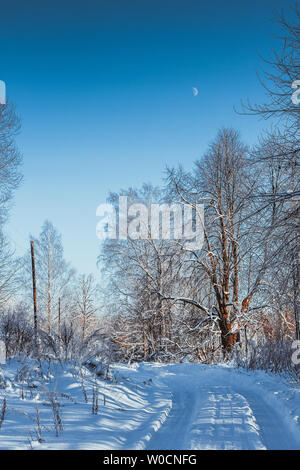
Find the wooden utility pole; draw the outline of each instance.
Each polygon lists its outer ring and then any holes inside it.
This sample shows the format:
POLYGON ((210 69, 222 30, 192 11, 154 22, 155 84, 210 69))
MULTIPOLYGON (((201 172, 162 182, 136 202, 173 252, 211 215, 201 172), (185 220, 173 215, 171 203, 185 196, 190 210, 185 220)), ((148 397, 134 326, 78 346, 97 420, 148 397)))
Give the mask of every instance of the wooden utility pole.
POLYGON ((33 291, 33 296, 34 316, 34 338, 36 353, 37 351, 37 331, 38 327, 37 316, 37 305, 36 284, 35 266, 34 249, 34 240, 30 242, 31 247, 31 251, 32 271, 33 291))

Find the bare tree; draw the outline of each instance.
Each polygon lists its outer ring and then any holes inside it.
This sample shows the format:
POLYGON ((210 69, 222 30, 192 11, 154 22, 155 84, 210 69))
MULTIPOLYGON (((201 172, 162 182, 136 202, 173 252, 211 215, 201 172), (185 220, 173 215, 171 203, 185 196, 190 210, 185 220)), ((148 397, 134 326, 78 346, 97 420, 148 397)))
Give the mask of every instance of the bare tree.
POLYGON ((21 264, 19 260, 15 259, 13 250, 12 250, 9 242, 6 238, 0 229, 0 308, 5 308, 13 297, 16 292, 18 288, 17 277, 19 272, 21 268, 21 264))
POLYGON ((300 110, 299 106, 295 105, 292 100, 292 94, 295 90, 291 87, 295 81, 299 80, 300 72, 299 54, 300 44, 300 12, 297 4, 293 9, 293 20, 287 20, 283 11, 278 15, 276 21, 280 29, 280 34, 279 38, 281 45, 280 50, 274 50, 271 59, 263 58, 264 64, 260 81, 266 92, 266 102, 261 104, 252 104, 249 100, 247 104, 243 104, 243 113, 260 115, 267 119, 276 117, 291 129, 299 125, 300 110))
MULTIPOLYGON (((150 234, 151 230, 150 219, 143 230, 147 232, 147 238, 143 239, 139 237, 135 238, 129 236, 127 240, 105 240, 99 260, 109 281, 106 291, 106 304, 111 303, 111 310, 115 316, 113 337, 115 342, 121 345, 128 359, 165 358, 170 357, 177 347, 177 340, 174 333, 176 320, 174 311, 175 307, 171 308, 171 302, 163 301, 162 294, 172 293, 179 276, 175 262, 177 248, 167 240, 151 238, 150 234)), ((161 203, 164 199, 163 191, 150 185, 144 185, 140 190, 131 188, 127 191, 122 191, 121 195, 128 197, 128 204, 137 203, 143 203, 149 210, 151 203, 161 203)), ((117 205, 118 195, 114 194, 109 197, 111 202, 117 205)))
POLYGON ((77 281, 75 289, 75 296, 74 313, 79 322, 82 334, 82 340, 84 340, 94 327, 95 329, 95 323, 96 319, 95 316, 98 310, 97 299, 98 287, 92 274, 88 275, 80 275, 77 281))
MULTIPOLYGON (((261 199, 262 206, 268 203, 273 205, 278 202, 282 209, 281 218, 277 218, 277 226, 281 226, 281 236, 285 241, 281 248, 282 259, 289 260, 291 270, 286 271, 293 281, 291 288, 295 318, 296 339, 300 339, 300 304, 299 293, 300 289, 299 246, 299 205, 300 193, 299 189, 300 125, 300 105, 291 98, 299 86, 300 72, 299 52, 300 48, 300 13, 299 8, 296 4, 293 10, 293 19, 288 20, 283 12, 279 15, 277 19, 281 32, 280 36, 281 48, 273 52, 272 58, 264 60, 263 78, 260 80, 266 92, 267 98, 266 103, 253 105, 249 102, 242 107, 244 113, 262 116, 266 119, 277 119, 276 131, 272 131, 266 134, 258 150, 254 152, 254 163, 259 166, 262 162, 272 168, 277 167, 280 183, 268 189, 264 188, 257 196, 261 199)), ((282 285, 287 286, 287 278, 282 278, 282 285)))
MULTIPOLYGON (((70 284, 74 276, 75 272, 65 260, 63 254, 63 247, 61 237, 51 222, 45 221, 42 227, 42 230, 38 239, 31 237, 34 242, 35 250, 36 277, 37 285, 38 306, 40 315, 46 324, 46 330, 50 333, 52 329, 53 322, 57 317, 59 298, 65 298, 69 296, 70 284)), ((25 283, 25 287, 30 288, 30 270, 29 253, 24 257, 24 265, 25 279, 20 281, 25 283)))
POLYGON ((16 274, 19 268, 18 262, 14 260, 14 254, 2 230, 3 225, 7 219, 9 206, 11 200, 15 189, 19 186, 21 179, 21 175, 19 169, 21 161, 21 157, 15 143, 15 137, 20 129, 20 122, 15 113, 14 107, 10 104, 0 105, 0 307, 5 306, 16 288, 15 281, 16 274))
MULTIPOLYGON (((224 352, 231 351, 235 343, 240 340, 240 322, 245 319, 254 295, 258 292, 269 261, 271 257, 264 235, 263 247, 252 228, 256 226, 253 220, 250 227, 251 211, 251 199, 256 183, 250 172, 249 157, 246 147, 242 144, 237 133, 230 129, 225 129, 219 132, 218 136, 203 159, 197 162, 193 174, 187 174, 182 169, 169 171, 169 187, 172 194, 184 203, 196 208, 196 203, 205 203, 204 245, 202 250, 190 250, 190 263, 194 268, 194 272, 199 271, 205 275, 206 282, 210 284, 213 297, 211 308, 207 305, 201 304, 197 298, 193 297, 188 299, 181 295, 176 297, 176 301, 191 304, 205 315, 209 323, 218 325, 221 337, 221 343, 224 352), (246 273, 249 272, 250 254, 256 255, 256 269, 251 274, 251 279, 247 286, 245 282, 246 273)), ((252 218, 257 213, 252 206, 253 211, 252 218)), ((195 274, 191 273, 192 279, 195 274)))
POLYGON ((15 143, 15 137, 20 129, 20 122, 15 113, 14 107, 10 104, 0 104, 0 223, 2 223, 6 220, 8 207, 14 191, 19 186, 21 179, 20 169, 21 157, 15 143))

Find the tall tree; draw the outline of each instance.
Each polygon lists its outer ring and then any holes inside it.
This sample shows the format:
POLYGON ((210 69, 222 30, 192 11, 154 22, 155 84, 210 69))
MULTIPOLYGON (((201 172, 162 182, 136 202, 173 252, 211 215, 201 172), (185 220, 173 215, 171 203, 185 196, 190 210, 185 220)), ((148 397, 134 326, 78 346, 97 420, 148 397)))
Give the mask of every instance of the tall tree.
MULTIPOLYGON (((265 103, 253 105, 249 103, 242 108, 245 113, 259 115, 267 119, 276 119, 276 132, 272 131, 266 134, 258 152, 255 152, 255 164, 260 165, 262 161, 271 168, 277 167, 280 183, 267 191, 260 191, 259 195, 264 206, 268 202, 272 205, 277 204, 282 207, 281 216, 277 221, 277 226, 281 226, 281 237, 285 238, 285 242, 281 247, 282 258, 288 260, 292 270, 286 270, 287 276, 293 280, 290 290, 292 294, 295 323, 296 338, 300 340, 300 247, 299 229, 300 207, 299 175, 300 161, 300 70, 299 54, 300 46, 300 13, 299 8, 296 4, 289 20, 282 11, 277 20, 281 30, 280 35, 281 46, 273 52, 272 58, 264 60, 265 66, 261 82, 266 92, 267 98, 265 103)), ((281 281, 282 285, 287 285, 288 277, 282 277, 281 281)))
POLYGON ((20 121, 15 112, 14 107, 10 104, 0 104, 0 221, 1 225, 6 219, 8 213, 9 203, 12 198, 14 190, 18 187, 21 181, 20 165, 21 161, 21 156, 18 150, 15 142, 15 138, 20 129, 20 121))
POLYGON ((14 254, 6 237, 3 232, 3 226, 7 219, 11 200, 22 179, 20 171, 21 157, 15 142, 15 138, 20 129, 20 121, 16 114, 13 105, 9 104, 0 104, 0 306, 7 304, 16 287, 15 278, 20 265, 14 259, 14 254))
MULTIPOLYGON (((69 287, 75 272, 65 260, 64 256, 61 236, 51 222, 46 220, 43 225, 39 238, 30 237, 34 241, 35 251, 36 279, 37 283, 38 310, 46 325, 46 330, 50 333, 52 329, 54 319, 53 316, 57 317, 59 297, 64 298, 69 294, 69 287)), ((30 285, 30 270, 29 253, 25 258, 25 270, 28 280, 27 284, 30 285)))
POLYGON ((237 132, 231 129, 222 129, 204 158, 197 162, 193 174, 187 174, 182 169, 169 171, 169 187, 171 195, 178 198, 185 204, 189 205, 195 209, 197 203, 204 203, 204 244, 202 250, 188 250, 183 246, 184 251, 190 252, 190 263, 194 268, 191 277, 191 283, 197 270, 205 275, 206 282, 210 285, 213 298, 213 302, 210 310, 206 304, 200 304, 197 298, 187 299, 180 295, 175 300, 194 305, 213 325, 218 324, 222 348, 225 353, 231 351, 233 346, 240 338, 240 323, 246 317, 252 298, 258 291, 265 272, 270 255, 267 245, 262 246, 252 232, 249 223, 249 217, 251 213, 251 198, 255 185, 255 179, 250 175, 249 158, 247 149, 240 140, 237 132), (249 254, 259 254, 256 258, 256 272, 252 273, 251 281, 247 288, 244 281, 245 274, 249 269, 249 254))
MULTIPOLYGON (((139 223, 139 229, 144 231, 144 238, 129 235, 126 240, 106 240, 103 245, 101 254, 99 258, 105 273, 109 276, 109 283, 107 289, 110 294, 110 302, 114 305, 113 309, 116 316, 114 337, 115 341, 122 345, 128 357, 138 358, 155 357, 168 357, 174 350, 175 339, 173 335, 175 318, 168 302, 162 302, 162 294, 173 292, 178 274, 175 267, 176 250, 169 240, 151 238, 150 216, 143 228, 139 223)), ((150 185, 145 185, 139 190, 131 188, 127 191, 122 191, 120 195, 128 197, 128 208, 133 204, 143 204, 150 214, 150 207, 152 203, 161 204, 164 200, 163 191, 150 185)), ((109 201, 117 206, 119 194, 111 194, 109 201)), ((135 215, 128 216, 129 225, 135 219, 135 215)))

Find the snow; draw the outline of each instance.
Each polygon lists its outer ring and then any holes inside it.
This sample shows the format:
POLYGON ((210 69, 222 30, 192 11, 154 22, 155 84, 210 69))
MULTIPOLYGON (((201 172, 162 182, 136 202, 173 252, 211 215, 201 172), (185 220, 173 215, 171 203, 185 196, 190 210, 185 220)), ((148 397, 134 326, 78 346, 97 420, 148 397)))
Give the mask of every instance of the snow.
POLYGON ((0 416, 4 396, 7 401, 7 410, 0 431, 0 449, 103 449, 107 450, 126 449, 176 449, 300 449, 300 388, 283 377, 271 375, 261 371, 249 372, 226 365, 217 366, 185 363, 168 365, 144 363, 127 366, 120 364, 112 365, 110 379, 95 378, 95 374, 86 368, 80 368, 74 364, 53 364, 43 363, 41 369, 34 361, 15 359, 2 367, 2 374, 5 379, 5 388, 0 373, 0 416), (55 430, 51 400, 57 396, 58 410, 63 429, 55 430), (99 414, 92 414, 92 395, 97 385, 99 392, 99 414))

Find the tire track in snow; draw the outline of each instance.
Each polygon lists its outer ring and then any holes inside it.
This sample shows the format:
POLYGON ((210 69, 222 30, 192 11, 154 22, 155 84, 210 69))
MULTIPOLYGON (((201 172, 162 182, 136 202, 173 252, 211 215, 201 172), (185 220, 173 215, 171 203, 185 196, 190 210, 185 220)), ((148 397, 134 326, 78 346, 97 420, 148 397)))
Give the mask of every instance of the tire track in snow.
POLYGON ((173 406, 167 418, 151 439, 147 447, 148 450, 221 449, 249 450, 260 449, 298 449, 299 445, 279 414, 254 391, 226 383, 221 385, 209 384, 203 386, 203 381, 184 381, 182 375, 177 378, 173 376, 168 384, 173 392, 173 406))
POLYGON ((214 387, 203 387, 188 391, 184 390, 175 394, 173 406, 168 418, 152 438, 147 448, 149 450, 157 450, 166 449, 170 450, 199 449, 265 449, 259 434, 259 428, 247 401, 243 396, 234 392, 230 387, 216 386, 214 387))
POLYGON ((146 449, 149 450, 182 450, 187 449, 187 439, 186 430, 192 422, 195 410, 195 394, 191 391, 184 390, 179 393, 177 391, 173 393, 173 406, 166 420, 152 437, 146 449))
POLYGON ((251 450, 258 449, 266 449, 260 437, 258 425, 249 404, 244 396, 234 391, 229 387, 219 386, 201 389, 200 393, 203 397, 192 427, 189 431, 190 439, 190 449, 207 449, 238 450, 247 449, 251 450))

